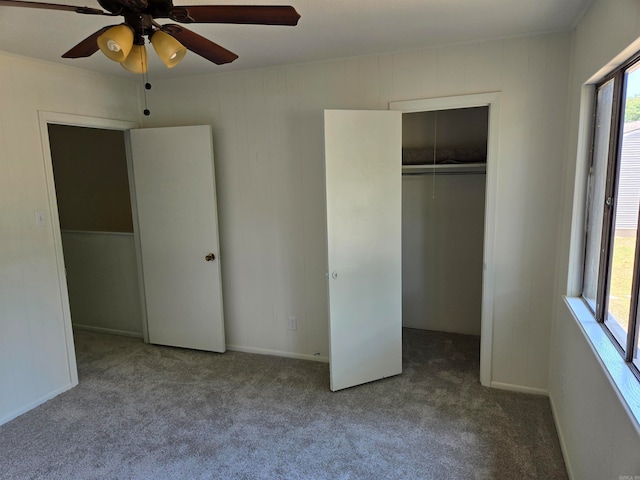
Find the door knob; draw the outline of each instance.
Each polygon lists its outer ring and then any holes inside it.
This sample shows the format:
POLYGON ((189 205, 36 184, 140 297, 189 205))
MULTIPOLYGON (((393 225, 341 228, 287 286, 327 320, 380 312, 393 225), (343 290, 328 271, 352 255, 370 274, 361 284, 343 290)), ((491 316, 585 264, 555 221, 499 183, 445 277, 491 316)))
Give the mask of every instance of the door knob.
POLYGON ((205 260, 208 262, 214 261, 215 259, 215 255, 212 253, 210 253, 205 256, 205 260))
POLYGON ((339 276, 339 275, 337 271, 333 271, 331 275, 333 279, 337 279, 339 276))

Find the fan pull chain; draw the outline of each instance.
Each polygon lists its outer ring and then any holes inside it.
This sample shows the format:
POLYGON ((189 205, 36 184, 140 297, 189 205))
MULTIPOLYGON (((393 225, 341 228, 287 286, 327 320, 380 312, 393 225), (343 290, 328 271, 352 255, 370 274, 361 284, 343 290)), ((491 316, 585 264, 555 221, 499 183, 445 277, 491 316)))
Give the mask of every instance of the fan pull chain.
MULTIPOLYGON (((151 90, 151 85, 148 80, 148 60, 147 63, 147 68, 145 68, 144 50, 146 48, 144 44, 144 36, 143 39, 143 47, 140 51, 140 59, 142 75, 142 79, 144 86, 143 94, 144 100, 144 108, 143 113, 146 117, 150 115, 150 111, 148 108, 146 90, 151 90)), ((143 18, 141 15, 140 19, 141 25, 141 29, 145 30, 144 29, 144 25, 143 18)))
MULTIPOLYGON (((150 111, 148 108, 146 90, 150 90, 151 89, 151 85, 148 81, 148 72, 143 72, 142 74, 142 78, 144 86, 143 96, 144 98, 144 108, 143 112, 145 116, 149 116, 150 115, 150 111)), ((143 61, 142 58, 141 61, 143 61)))

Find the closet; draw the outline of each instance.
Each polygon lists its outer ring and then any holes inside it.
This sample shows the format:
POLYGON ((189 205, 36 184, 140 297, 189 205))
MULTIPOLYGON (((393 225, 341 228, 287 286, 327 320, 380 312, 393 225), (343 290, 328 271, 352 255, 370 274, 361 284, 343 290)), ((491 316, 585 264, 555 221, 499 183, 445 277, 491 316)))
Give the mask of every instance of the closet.
POLYGON ((476 335, 480 335, 481 329, 484 227, 485 221, 486 169, 489 117, 489 106, 403 113, 402 123, 402 314, 404 327, 476 335))

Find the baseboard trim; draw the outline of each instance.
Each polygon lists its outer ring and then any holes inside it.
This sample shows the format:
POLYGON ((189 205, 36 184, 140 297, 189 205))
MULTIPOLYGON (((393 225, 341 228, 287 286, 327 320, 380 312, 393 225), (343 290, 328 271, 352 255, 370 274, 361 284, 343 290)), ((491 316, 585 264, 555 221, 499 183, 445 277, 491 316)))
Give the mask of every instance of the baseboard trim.
POLYGON ((142 339, 143 335, 142 333, 113 329, 92 326, 73 323, 72 325, 73 329, 88 331, 107 334, 124 336, 138 338, 142 339))
POLYGON ((548 390, 538 388, 519 385, 505 383, 492 381, 490 385, 492 388, 511 391, 517 392, 544 396, 548 397, 549 395, 548 390))
POLYGON ((4 417, 0 418, 0 426, 33 409, 49 400, 66 391, 77 385, 77 383, 69 383, 64 386, 49 393, 40 398, 33 402, 16 410, 8 415, 4 417))
POLYGON ((316 355, 301 354, 290 352, 258 348, 227 344, 226 346, 227 350, 249 353, 267 355, 289 358, 313 361, 324 363, 328 363, 329 361, 328 357, 316 355))
POLYGON ((559 423, 553 398, 553 397, 550 393, 549 397, 552 413, 561 448, 562 453, 569 480, 575 480, 575 476, 574 476, 563 433, 559 423))

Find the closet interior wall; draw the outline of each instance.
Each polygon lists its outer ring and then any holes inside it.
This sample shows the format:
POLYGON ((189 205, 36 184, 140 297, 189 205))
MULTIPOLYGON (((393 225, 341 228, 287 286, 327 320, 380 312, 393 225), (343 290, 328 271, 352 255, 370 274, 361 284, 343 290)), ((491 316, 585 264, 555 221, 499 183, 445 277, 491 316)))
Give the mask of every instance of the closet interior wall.
MULTIPOLYGON (((476 335, 480 335, 481 322, 483 252, 486 175, 476 169, 471 172, 438 167, 424 169, 418 174, 404 172, 402 183, 403 327, 476 335)), ((486 163, 488 127, 488 107, 409 113, 403 114, 403 166, 408 163, 432 164, 435 156, 439 162, 458 151, 465 161, 477 161, 478 152, 483 155, 482 161, 486 163)))

